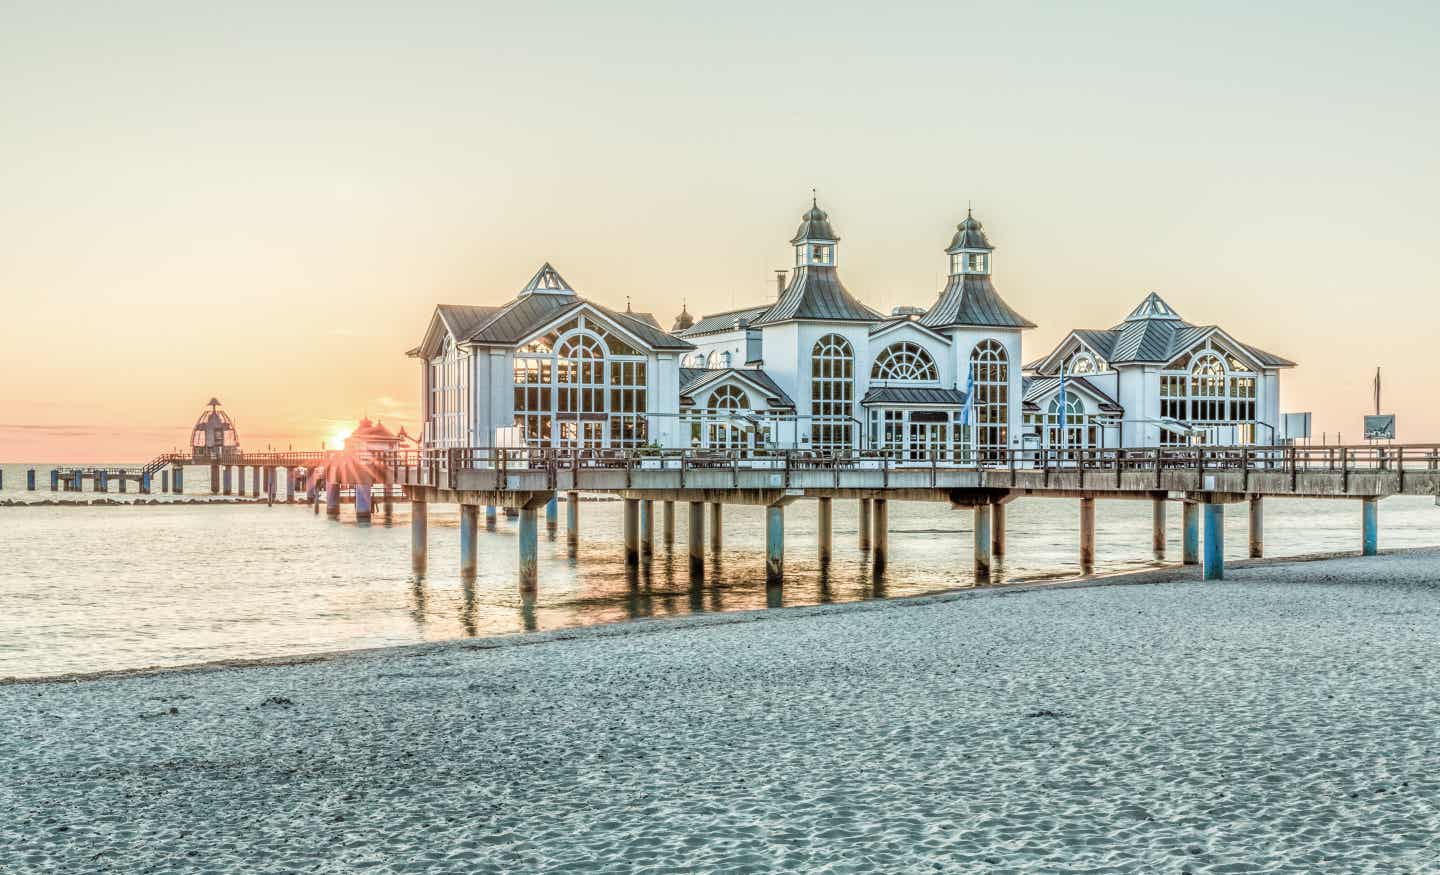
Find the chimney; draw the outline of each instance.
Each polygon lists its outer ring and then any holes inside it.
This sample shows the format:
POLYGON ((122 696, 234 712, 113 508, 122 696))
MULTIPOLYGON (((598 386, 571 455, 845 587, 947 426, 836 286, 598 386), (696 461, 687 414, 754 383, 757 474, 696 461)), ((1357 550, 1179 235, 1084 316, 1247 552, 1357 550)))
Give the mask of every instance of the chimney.
POLYGON ((777 299, 784 294, 787 283, 787 270, 776 270, 777 299))

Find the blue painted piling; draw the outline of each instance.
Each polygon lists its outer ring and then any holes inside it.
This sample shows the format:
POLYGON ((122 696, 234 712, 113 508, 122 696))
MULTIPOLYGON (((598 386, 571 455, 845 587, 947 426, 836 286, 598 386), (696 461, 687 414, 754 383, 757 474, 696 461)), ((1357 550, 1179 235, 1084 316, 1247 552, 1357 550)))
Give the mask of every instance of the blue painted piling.
POLYGON ((372 519, 373 507, 372 486, 368 484, 357 484, 353 487, 356 518, 358 522, 368 522, 372 519))
MULTIPOLYGON (((222 478, 222 493, 227 496, 232 494, 233 490, 233 482, 234 476, 233 467, 228 465, 223 467, 222 478)), ((243 481, 243 468, 241 475, 243 481)))
POLYGON ((331 482, 326 485, 326 513, 328 517, 338 518, 340 511, 340 494, 341 488, 339 483, 331 482))
POLYGON ((485 508, 485 523, 487 529, 495 529, 497 520, 497 507, 488 504, 485 508))
POLYGON ((27 491, 36 491, 36 472, 33 468, 27 470, 27 491))
POLYGON ((102 469, 97 471, 96 480, 96 491, 103 493, 108 492, 108 472, 102 469))
POLYGON ((537 514, 535 508, 527 506, 520 509, 519 516, 518 546, 519 554, 519 588, 524 592, 533 592, 537 589, 538 569, 538 547, 537 514))
POLYGON ((142 472, 140 484, 140 490, 142 494, 151 494, 152 482, 153 474, 150 472, 142 472))
POLYGON ((1362 502, 1362 555, 1367 556, 1377 555, 1378 549, 1378 500, 1374 498, 1364 498, 1362 502))
POLYGON ((545 513, 547 529, 554 531, 558 526, 558 496, 552 495, 550 499, 545 506, 545 513))
POLYGON ((1182 565, 1194 565, 1199 564, 1199 507, 1195 502, 1187 501, 1182 504, 1182 565))
POLYGON ((579 528, 579 493, 572 491, 567 493, 567 539, 572 543, 578 542, 579 528))
POLYGON ((1224 552, 1223 539, 1224 505, 1217 503, 1206 503, 1203 508, 1204 526, 1204 557, 1202 578, 1206 580, 1221 580, 1224 576, 1224 552))
POLYGON ((767 584, 777 584, 783 582, 784 544, 784 505, 769 505, 766 509, 766 576, 767 584))
POLYGON ((184 494, 184 485, 183 481, 184 467, 176 467, 174 471, 172 482, 175 494, 184 494))
POLYGON ((59 489, 60 472, 56 469, 52 469, 50 473, 50 490, 53 492, 59 489))

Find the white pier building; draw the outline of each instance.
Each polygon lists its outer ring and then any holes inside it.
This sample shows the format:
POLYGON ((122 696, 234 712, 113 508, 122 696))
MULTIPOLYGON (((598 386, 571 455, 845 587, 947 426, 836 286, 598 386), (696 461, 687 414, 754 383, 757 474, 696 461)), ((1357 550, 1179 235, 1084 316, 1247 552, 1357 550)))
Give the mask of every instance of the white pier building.
POLYGON ((498 306, 439 305, 419 346, 409 352, 422 361, 425 448, 515 446, 609 448, 680 447, 882 452, 897 462, 1005 463, 1011 450, 1205 444, 1278 444, 1279 371, 1294 363, 1240 341, 1216 326, 1192 326, 1154 292, 1111 330, 1074 330, 1048 355, 1023 367, 1023 332, 1036 326, 1004 301, 992 278, 995 252, 980 222, 967 214, 947 246, 948 279, 929 308, 903 307, 886 316, 861 302, 840 279, 840 238, 825 212, 812 203, 793 238, 794 268, 781 278, 777 300, 695 318, 684 309, 667 332, 651 314, 613 310, 580 296, 548 262, 509 302, 498 306))

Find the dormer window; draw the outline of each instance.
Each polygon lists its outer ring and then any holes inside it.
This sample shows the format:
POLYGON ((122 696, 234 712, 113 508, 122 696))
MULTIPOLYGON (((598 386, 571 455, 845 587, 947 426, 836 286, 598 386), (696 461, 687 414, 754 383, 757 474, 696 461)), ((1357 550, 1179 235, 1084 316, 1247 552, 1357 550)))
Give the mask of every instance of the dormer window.
POLYGON ((811 263, 819 265, 828 265, 832 263, 833 257, 833 246, 826 244, 812 244, 810 248, 811 263))
POLYGON ((976 273, 984 273, 988 271, 988 254, 984 253, 968 253, 966 257, 968 262, 968 266, 969 272, 976 273))

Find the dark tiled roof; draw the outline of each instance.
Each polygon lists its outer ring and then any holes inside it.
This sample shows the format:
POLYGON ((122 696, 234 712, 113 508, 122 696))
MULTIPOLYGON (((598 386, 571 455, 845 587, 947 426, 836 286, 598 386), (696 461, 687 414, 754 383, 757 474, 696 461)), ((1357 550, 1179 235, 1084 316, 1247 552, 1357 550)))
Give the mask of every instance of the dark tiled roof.
POLYGON ((988 275, 972 274, 957 274, 950 277, 946 287, 941 291, 938 301, 919 320, 920 324, 932 328, 963 326, 1031 328, 1036 326, 1013 309, 1000 297, 988 275))
POLYGON ((632 333, 651 348, 685 350, 694 349, 693 345, 662 330, 650 320, 642 318, 645 314, 630 314, 614 311, 572 294, 532 294, 523 295, 500 308, 494 308, 495 314, 472 331, 465 340, 475 343, 505 345, 515 344, 545 324, 587 304, 632 333))
POLYGON ((861 401, 861 405, 882 404, 922 404, 960 406, 964 404, 965 395, 962 391, 952 388, 930 387, 884 386, 869 389, 861 401))
MULTIPOLYGON (((1066 377, 1067 388, 1080 386, 1102 401, 1100 405, 1102 412, 1116 414, 1123 414, 1123 409, 1114 398, 1084 377, 1066 377)), ((1025 381, 1023 400, 1028 403, 1034 403, 1058 390, 1059 377, 1037 377, 1025 381)))
POLYGON ((503 308, 493 306, 439 305, 436 310, 449 331, 457 338, 464 338, 477 327, 499 312, 503 308))
POLYGON ((712 333, 735 330, 735 323, 738 318, 741 329, 747 326, 773 305, 765 305, 751 307, 714 314, 704 315, 680 336, 689 337, 712 333))
POLYGON ((804 214, 802 221, 791 243, 796 244, 804 240, 815 240, 838 241, 838 237, 828 220, 828 214, 813 204, 811 209, 804 214))
POLYGON ((1108 360, 1112 358, 1114 345, 1118 334, 1112 331, 1080 329, 1073 332, 1077 337, 1097 354, 1108 360))
POLYGON ((883 317, 854 298, 842 284, 834 267, 802 266, 795 270, 790 283, 777 302, 752 322, 756 326, 773 324, 800 319, 831 321, 858 321, 869 322, 880 321, 883 317))
POLYGON ((736 375, 755 384, 766 394, 771 406, 794 408, 794 402, 774 380, 762 370, 727 368, 725 369, 681 369, 681 395, 688 397, 732 375, 736 375))
POLYGON ((1268 352, 1253 346, 1245 345, 1246 350, 1265 367, 1294 367, 1296 363, 1283 357, 1268 352))
POLYGON ((994 249, 984 232, 982 224, 967 212, 967 218, 957 226, 957 230, 947 251, 959 249, 979 249, 990 250, 994 249))

